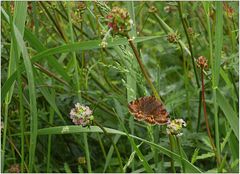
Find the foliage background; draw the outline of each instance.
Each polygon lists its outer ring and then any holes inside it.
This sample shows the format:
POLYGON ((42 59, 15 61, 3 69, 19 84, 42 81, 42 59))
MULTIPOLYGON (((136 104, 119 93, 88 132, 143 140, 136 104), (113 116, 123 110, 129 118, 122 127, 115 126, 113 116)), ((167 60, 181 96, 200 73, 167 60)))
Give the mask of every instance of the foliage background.
MULTIPOLYGON (((125 7, 129 12, 134 24, 129 34, 133 36, 144 63, 158 92, 163 99, 171 118, 183 118, 187 123, 187 128, 183 130, 184 135, 180 138, 182 156, 186 160, 184 164, 188 172, 209 171, 238 172, 239 151, 238 146, 238 108, 239 100, 238 93, 239 77, 238 60, 239 25, 238 2, 105 2, 76 2, 1 2, 1 116, 3 127, 1 136, 2 152, 2 172, 7 172, 13 164, 19 164, 19 170, 26 172, 161 172, 172 172, 170 165, 171 159, 175 160, 174 164, 177 172, 183 171, 183 165, 176 156, 171 156, 169 140, 165 130, 166 126, 150 126, 142 122, 134 121, 127 108, 128 102, 140 97, 151 95, 151 91, 148 87, 132 51, 126 39, 117 35, 108 37, 106 48, 101 47, 102 40, 108 29, 105 20, 107 13, 114 6, 125 7), (200 90, 195 77, 187 35, 189 36, 192 49, 192 57, 196 58, 202 56, 207 57, 210 66, 205 73, 205 90, 207 109, 212 135, 216 144, 219 144, 222 161, 218 167, 207 134, 203 113, 198 111, 201 105, 200 90), (96 125, 89 129, 78 126, 74 126, 69 117, 70 110, 77 101, 93 109, 95 120, 107 129, 110 134, 105 136, 96 125), (181 44, 168 43, 167 35, 176 31, 180 37, 181 44), (186 35, 178 7, 181 3, 183 19, 189 30, 186 35), (127 132, 143 139, 126 136, 127 132), (122 163, 120 166, 116 147, 119 152, 122 163), (152 12, 152 5, 157 9, 152 12), (115 149, 110 138, 116 145, 115 149)), ((173 149, 174 154, 181 155, 175 141, 173 149)), ((200 81, 200 72, 197 68, 197 77, 200 81)))

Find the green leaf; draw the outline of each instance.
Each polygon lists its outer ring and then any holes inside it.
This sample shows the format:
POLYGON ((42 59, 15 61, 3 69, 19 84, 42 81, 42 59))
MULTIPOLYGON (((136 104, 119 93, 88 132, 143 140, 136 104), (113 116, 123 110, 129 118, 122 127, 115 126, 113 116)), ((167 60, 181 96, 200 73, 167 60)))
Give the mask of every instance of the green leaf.
POLYGON ((224 115, 229 123, 234 133, 238 140, 239 140, 239 124, 238 126, 239 121, 237 116, 237 112, 236 114, 233 109, 229 103, 227 102, 226 97, 223 96, 219 90, 220 89, 217 89, 216 94, 217 99, 218 103, 219 106, 224 113, 224 115))
POLYGON ((30 139, 29 159, 29 172, 32 172, 33 170, 34 160, 35 156, 35 152, 37 140, 37 128, 38 120, 37 115, 38 117, 37 111, 36 94, 34 81, 34 77, 33 73, 32 66, 27 50, 27 49, 23 40, 23 36, 22 35, 15 25, 11 26, 14 27, 14 33, 19 47, 21 51, 23 56, 24 64, 26 70, 28 82, 29 89, 30 105, 30 113, 31 117, 30 132, 31 130, 30 139))

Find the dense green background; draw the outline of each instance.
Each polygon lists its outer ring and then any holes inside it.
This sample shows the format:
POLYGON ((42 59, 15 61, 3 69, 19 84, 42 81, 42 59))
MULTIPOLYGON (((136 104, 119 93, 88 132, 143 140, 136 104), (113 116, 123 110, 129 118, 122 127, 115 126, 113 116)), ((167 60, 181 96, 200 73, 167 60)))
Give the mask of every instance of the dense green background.
POLYGON ((147 172, 173 172, 170 163, 173 159, 176 171, 195 172, 217 171, 228 172, 238 172, 239 150, 239 140, 238 107, 239 103, 238 92, 239 79, 238 72, 238 39, 239 35, 238 20, 238 2, 163 2, 85 2, 85 6, 79 2, 1 2, 1 119, 4 126, 1 134, 2 156, 2 172, 7 172, 13 164, 19 164, 21 172, 147 172), (128 111, 127 107, 129 102, 139 97, 152 95, 127 40, 122 35, 108 36, 106 48, 101 48, 100 44, 108 28, 105 20, 106 16, 113 6, 125 7, 134 21, 133 29, 128 34, 135 37, 134 41, 141 55, 142 60, 159 94, 162 98, 171 118, 183 118, 187 123, 187 127, 183 131, 183 135, 179 138, 181 149, 181 154, 177 144, 177 139, 173 138, 173 153, 170 149, 169 139, 166 133, 166 126, 151 126, 143 122, 135 121, 128 111), (205 91, 207 110, 212 136, 218 149, 218 153, 221 157, 221 164, 217 165, 215 155, 212 150, 207 134, 201 103, 201 95, 200 70, 194 71, 195 59, 200 56, 204 56, 208 59, 209 67, 205 72, 205 91), (95 120, 103 126, 109 134, 103 134, 101 129, 97 125, 86 129, 79 126, 74 126, 69 117, 70 109, 78 102, 88 106, 94 111, 95 120), (168 42, 167 35, 176 31, 180 37, 179 43, 174 44, 168 42), (148 11, 151 6, 156 8, 155 12, 148 11), (181 5, 182 12, 178 11, 181 5), (183 23, 188 31, 184 30, 183 23), (192 29, 193 33, 188 32, 192 29))

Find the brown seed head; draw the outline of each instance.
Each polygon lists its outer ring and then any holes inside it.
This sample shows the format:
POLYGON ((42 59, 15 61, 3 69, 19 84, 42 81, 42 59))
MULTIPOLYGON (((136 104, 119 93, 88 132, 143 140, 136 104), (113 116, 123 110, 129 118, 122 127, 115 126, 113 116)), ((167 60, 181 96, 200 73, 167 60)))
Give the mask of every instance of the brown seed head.
POLYGON ((168 42, 171 43, 177 43, 178 39, 179 39, 179 35, 176 33, 169 33, 167 37, 168 42))
POLYGON ((207 59, 203 56, 201 56, 195 61, 197 62, 197 66, 200 68, 204 69, 208 67, 207 59))

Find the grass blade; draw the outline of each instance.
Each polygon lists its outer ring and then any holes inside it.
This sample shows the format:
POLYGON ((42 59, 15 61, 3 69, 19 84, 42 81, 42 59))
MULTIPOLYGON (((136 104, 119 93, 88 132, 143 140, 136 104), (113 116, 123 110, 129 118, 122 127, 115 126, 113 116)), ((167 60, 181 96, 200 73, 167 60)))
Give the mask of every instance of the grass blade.
MULTIPOLYGON (((63 134, 67 134, 86 133, 92 133, 96 132, 103 133, 103 131, 97 126, 92 126, 89 128, 85 128, 78 126, 71 125, 69 126, 60 126, 47 128, 39 129, 38 131, 38 135, 52 135, 63 134)), ((142 138, 129 134, 130 137, 134 139, 139 140, 148 144, 156 148, 162 153, 170 157, 173 156, 174 159, 180 164, 181 164, 181 157, 175 153, 160 145, 154 143, 142 138)), ((186 168, 186 172, 190 172, 197 173, 201 172, 197 167, 192 164, 187 160, 183 158, 184 159, 182 159, 184 163, 186 168)), ((127 136, 128 135, 124 132, 114 129, 104 127, 105 130, 110 134, 117 134, 125 136, 127 136)))
POLYGON ((227 102, 226 97, 225 98, 219 90, 217 90, 216 93, 216 98, 218 102, 218 104, 221 109, 224 113, 224 115, 229 123, 234 133, 238 140, 239 140, 239 130, 238 119, 237 115, 234 111, 230 104, 227 102))
POLYGON ((24 63, 26 70, 29 88, 30 104, 30 113, 31 117, 30 132, 31 130, 30 139, 29 159, 29 172, 32 172, 33 170, 34 160, 35 156, 35 152, 37 140, 37 128, 38 124, 37 111, 36 94, 34 81, 34 77, 33 73, 32 66, 27 50, 27 49, 23 40, 23 37, 19 30, 14 26, 14 33, 19 47, 22 53, 23 57, 24 63))

